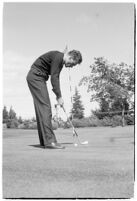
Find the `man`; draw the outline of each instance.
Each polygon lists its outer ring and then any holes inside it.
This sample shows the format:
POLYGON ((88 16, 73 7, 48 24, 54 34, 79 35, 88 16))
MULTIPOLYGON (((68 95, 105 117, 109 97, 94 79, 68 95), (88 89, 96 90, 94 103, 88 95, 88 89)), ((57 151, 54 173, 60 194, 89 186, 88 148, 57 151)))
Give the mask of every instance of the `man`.
POLYGON ((27 76, 27 82, 33 98, 36 116, 40 145, 45 147, 46 148, 61 149, 66 148, 61 145, 62 144, 57 143, 57 141, 54 133, 52 127, 51 119, 52 119, 51 105, 47 88, 46 82, 48 79, 50 75, 51 77, 51 82, 53 89, 52 89, 56 96, 57 102, 61 107, 64 103, 61 92, 60 87, 60 83, 59 76, 61 71, 63 67, 64 64, 66 68, 67 67, 72 67, 82 62, 82 57, 80 52, 75 50, 71 50, 73 51, 67 51, 64 53, 57 51, 51 51, 46 53, 42 55, 33 63, 29 72, 27 76))

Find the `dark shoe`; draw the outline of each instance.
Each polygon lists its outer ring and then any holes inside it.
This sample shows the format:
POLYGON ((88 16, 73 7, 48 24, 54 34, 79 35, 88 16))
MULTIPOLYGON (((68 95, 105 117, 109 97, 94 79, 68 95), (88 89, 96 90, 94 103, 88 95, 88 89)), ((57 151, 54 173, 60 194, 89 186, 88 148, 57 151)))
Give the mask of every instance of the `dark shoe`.
POLYGON ((62 144, 55 142, 53 142, 45 146, 45 148, 56 149, 64 149, 65 147, 61 145, 62 144))

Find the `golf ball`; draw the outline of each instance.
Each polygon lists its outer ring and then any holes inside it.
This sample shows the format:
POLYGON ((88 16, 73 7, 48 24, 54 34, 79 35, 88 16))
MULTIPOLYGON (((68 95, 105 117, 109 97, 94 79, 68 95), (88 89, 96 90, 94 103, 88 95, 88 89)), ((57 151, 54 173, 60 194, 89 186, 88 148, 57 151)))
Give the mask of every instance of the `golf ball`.
POLYGON ((76 144, 75 142, 74 146, 78 146, 77 142, 76 144))

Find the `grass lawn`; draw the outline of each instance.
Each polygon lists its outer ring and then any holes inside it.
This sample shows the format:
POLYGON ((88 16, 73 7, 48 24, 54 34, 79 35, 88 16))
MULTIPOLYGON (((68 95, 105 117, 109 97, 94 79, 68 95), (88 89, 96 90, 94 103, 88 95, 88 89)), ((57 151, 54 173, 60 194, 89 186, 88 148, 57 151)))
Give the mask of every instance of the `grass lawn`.
POLYGON ((111 128, 107 127, 93 128, 85 128, 77 129, 80 139, 89 141, 89 145, 74 147, 73 142, 71 129, 59 129, 55 131, 58 141, 64 144, 66 148, 63 150, 42 149, 39 145, 37 130, 19 130, 5 129, 3 132, 3 198, 132 198, 134 194, 133 190, 134 188, 134 126, 128 126, 126 127, 119 127, 111 128))

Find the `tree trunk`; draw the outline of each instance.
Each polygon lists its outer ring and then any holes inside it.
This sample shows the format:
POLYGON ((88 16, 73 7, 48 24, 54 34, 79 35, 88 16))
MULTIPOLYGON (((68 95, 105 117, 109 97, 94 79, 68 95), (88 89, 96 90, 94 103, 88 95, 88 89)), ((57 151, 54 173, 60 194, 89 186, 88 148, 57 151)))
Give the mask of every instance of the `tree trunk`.
POLYGON ((124 114, 125 112, 124 105, 123 103, 122 114, 122 127, 126 126, 125 125, 125 118, 124 114))

